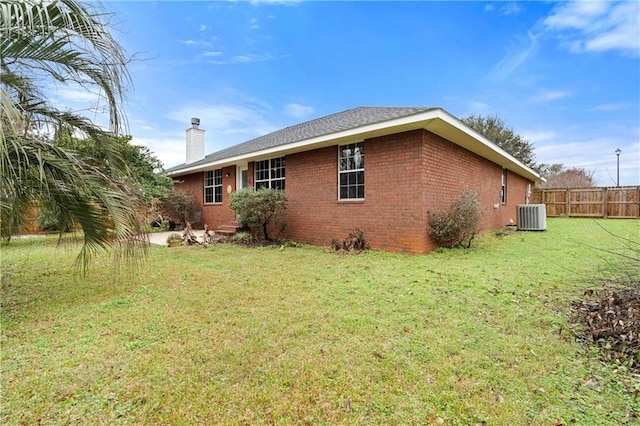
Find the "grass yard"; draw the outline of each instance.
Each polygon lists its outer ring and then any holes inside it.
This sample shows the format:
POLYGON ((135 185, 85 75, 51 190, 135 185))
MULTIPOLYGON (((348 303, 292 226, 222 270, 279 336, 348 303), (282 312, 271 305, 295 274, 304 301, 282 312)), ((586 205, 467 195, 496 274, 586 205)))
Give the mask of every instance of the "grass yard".
POLYGON ((627 389, 635 386, 621 368, 602 365, 594 353, 576 344, 568 324, 570 302, 581 297, 598 265, 616 258, 587 246, 613 247, 614 241, 599 225, 616 234, 639 237, 640 221, 624 220, 548 219, 548 232, 483 237, 469 250, 444 250, 421 257, 375 252, 358 255, 337 255, 319 247, 251 248, 223 244, 207 247, 153 247, 141 274, 134 276, 124 271, 114 275, 106 258, 83 277, 75 277, 70 267, 79 248, 70 244, 57 247, 55 239, 22 239, 2 247, 2 399, 0 421, 7 424, 289 424, 601 425, 636 424, 640 404, 627 389))

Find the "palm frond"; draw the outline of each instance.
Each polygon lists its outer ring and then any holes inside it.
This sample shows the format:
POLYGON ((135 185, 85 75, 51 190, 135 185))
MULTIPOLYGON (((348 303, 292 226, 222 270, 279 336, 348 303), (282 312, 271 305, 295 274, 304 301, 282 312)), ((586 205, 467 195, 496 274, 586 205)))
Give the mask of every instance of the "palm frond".
POLYGON ((85 160, 74 153, 52 143, 32 138, 26 138, 13 145, 21 148, 10 153, 9 157, 17 163, 24 165, 21 169, 22 174, 10 176, 3 173, 1 178, 0 207, 2 222, 2 237, 7 238, 15 232, 26 206, 46 200, 59 206, 66 216, 66 221, 78 223, 82 228, 84 235, 84 243, 76 264, 85 269, 97 253, 113 245, 117 257, 123 250, 138 255, 146 253, 146 244, 137 236, 144 232, 138 220, 131 197, 133 192, 97 168, 86 168, 85 160))
POLYGON ((83 86, 92 85, 99 87, 107 103, 110 115, 110 132, 119 133, 125 121, 119 107, 123 99, 126 86, 131 80, 126 68, 128 61, 124 54, 124 50, 108 31, 108 27, 100 20, 104 15, 75 0, 60 0, 46 3, 32 0, 0 1, 0 34, 2 38, 0 45, 0 54, 4 67, 26 66, 43 71, 59 81, 74 82, 83 86))
POLYGON ((76 264, 84 270, 96 254, 108 248, 113 248, 114 261, 137 259, 147 251, 145 241, 139 238, 142 228, 135 211, 137 200, 128 183, 132 181, 124 153, 111 136, 121 134, 126 122, 121 106, 126 88, 130 82, 124 50, 111 35, 100 11, 94 2, 85 4, 75 0, 0 0, 0 233, 4 239, 18 231, 25 207, 44 202, 59 206, 63 223, 78 223, 82 228, 85 238, 76 264), (110 125, 106 130, 80 114, 58 109, 48 102, 40 88, 44 81, 59 84, 73 84, 98 93, 108 106, 110 125), (95 166, 96 160, 85 154, 80 155, 70 147, 51 139, 51 134, 87 137, 99 146, 106 159, 100 167, 95 166))

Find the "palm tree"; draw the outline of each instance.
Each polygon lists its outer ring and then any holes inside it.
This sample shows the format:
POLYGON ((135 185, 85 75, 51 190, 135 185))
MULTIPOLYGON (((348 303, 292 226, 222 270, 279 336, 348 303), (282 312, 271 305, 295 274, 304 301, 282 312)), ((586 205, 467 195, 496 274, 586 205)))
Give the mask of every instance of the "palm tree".
POLYGON ((132 199, 128 184, 130 174, 120 147, 112 138, 121 135, 125 120, 121 108, 126 85, 130 82, 124 50, 109 33, 104 13, 92 4, 84 5, 76 0, 0 0, 0 233, 7 240, 18 231, 26 208, 36 203, 46 202, 60 207, 62 221, 79 223, 83 231, 84 243, 75 264, 85 268, 99 250, 115 247, 114 259, 136 259, 146 251, 146 243, 137 238, 142 228, 135 211, 136 200, 132 199), (48 101, 41 87, 51 83, 59 85, 72 85, 97 94, 109 112, 109 128, 105 129, 76 112, 58 109, 48 101), (101 145, 101 151, 107 154, 106 167, 92 167, 90 160, 55 140, 63 137, 87 137, 101 145))

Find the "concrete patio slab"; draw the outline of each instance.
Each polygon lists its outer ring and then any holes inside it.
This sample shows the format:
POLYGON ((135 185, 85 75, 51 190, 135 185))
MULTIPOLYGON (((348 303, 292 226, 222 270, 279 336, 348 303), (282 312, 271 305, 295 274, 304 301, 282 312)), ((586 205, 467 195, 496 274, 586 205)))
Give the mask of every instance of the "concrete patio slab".
MULTIPOLYGON (((151 244, 166 246, 168 246, 167 240, 168 236, 174 233, 183 234, 183 231, 171 231, 169 232, 163 232, 151 233, 147 234, 148 237, 151 244)), ((198 241, 203 242, 204 230, 193 230, 193 234, 197 237, 198 241)))

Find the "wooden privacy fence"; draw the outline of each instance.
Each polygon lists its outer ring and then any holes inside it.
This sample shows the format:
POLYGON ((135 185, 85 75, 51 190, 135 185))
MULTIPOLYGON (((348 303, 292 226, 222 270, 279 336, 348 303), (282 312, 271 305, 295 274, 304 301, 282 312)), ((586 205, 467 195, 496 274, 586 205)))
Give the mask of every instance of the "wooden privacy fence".
POLYGON ((535 188, 533 196, 533 203, 546 205, 547 217, 586 217, 609 218, 640 218, 640 186, 626 186, 622 187, 601 187, 579 188, 535 188))

